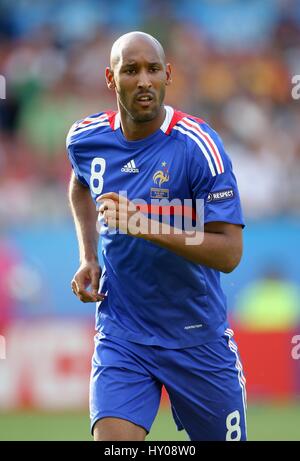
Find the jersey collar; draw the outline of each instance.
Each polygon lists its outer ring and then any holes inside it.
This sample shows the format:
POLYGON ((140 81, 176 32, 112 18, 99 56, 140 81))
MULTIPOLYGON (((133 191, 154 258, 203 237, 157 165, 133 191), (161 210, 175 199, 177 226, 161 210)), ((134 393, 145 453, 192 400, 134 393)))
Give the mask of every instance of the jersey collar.
MULTIPOLYGON (((164 121, 161 126, 160 128, 165 134, 171 122, 174 114, 174 109, 170 106, 165 106, 167 105, 164 106, 166 113, 166 115, 164 121)), ((120 114, 121 113, 117 112, 114 122, 114 130, 117 130, 119 127, 120 129, 120 114)))

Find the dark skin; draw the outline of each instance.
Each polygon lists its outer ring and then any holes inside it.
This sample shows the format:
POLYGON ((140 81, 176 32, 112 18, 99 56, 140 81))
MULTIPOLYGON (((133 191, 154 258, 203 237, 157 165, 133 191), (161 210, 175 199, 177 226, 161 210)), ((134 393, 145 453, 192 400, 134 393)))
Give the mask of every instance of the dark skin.
MULTIPOLYGON (((109 89, 115 91, 120 115, 122 132, 128 141, 138 140, 150 135, 160 128, 164 120, 165 114, 163 103, 166 88, 171 82, 171 66, 165 62, 164 51, 159 43, 151 36, 138 32, 134 32, 121 37, 112 47, 110 67, 106 68, 106 80, 109 89)), ((242 226, 221 222, 213 222, 205 225, 202 242, 198 245, 186 245, 186 234, 176 235, 169 226, 167 235, 162 232, 153 235, 146 233, 130 234, 137 238, 142 238, 171 251, 195 263, 201 264, 225 272, 231 272, 239 263, 242 253, 242 226)), ((93 302, 104 299, 104 294, 98 294, 100 271, 97 251, 98 235, 95 231, 96 211, 88 190, 72 175, 69 192, 69 197, 78 237, 80 256, 80 266, 71 283, 74 294, 83 302, 93 302)), ((100 441, 145 440, 146 430, 124 419, 107 417, 99 420, 94 427, 94 439, 100 441)), ((97 198, 101 203, 100 212, 111 228, 128 229, 128 219, 137 211, 133 208, 126 214, 124 210, 133 205, 114 192, 109 192, 97 198)), ((146 225, 150 223, 147 217, 141 216, 146 225)))
POLYGON ((170 64, 166 63, 164 53, 159 43, 145 34, 138 34, 128 36, 112 47, 111 60, 111 66, 106 69, 106 79, 108 88, 115 91, 119 110, 121 117, 121 124, 124 136, 129 140, 136 140, 144 138, 159 129, 165 118, 165 110, 163 104, 166 88, 171 82, 171 68, 170 64), (142 101, 142 97, 148 97, 149 100, 142 101))

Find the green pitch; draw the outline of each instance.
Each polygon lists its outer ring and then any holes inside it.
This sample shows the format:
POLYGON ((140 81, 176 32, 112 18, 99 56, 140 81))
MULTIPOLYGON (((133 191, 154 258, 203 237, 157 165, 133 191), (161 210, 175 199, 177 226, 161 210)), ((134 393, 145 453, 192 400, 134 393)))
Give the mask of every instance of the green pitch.
MULTIPOLYGON (((92 440, 89 434, 89 422, 87 413, 51 413, 24 412, 20 413, 0 413, 0 440, 92 440)), ((248 411, 248 440, 296 440, 300 441, 300 402, 287 405, 250 405, 248 411)), ((161 409, 153 426, 151 433, 147 438, 148 441, 152 441, 167 440, 171 441, 182 440, 188 440, 184 431, 178 432, 172 419, 171 414, 169 409, 161 409)))

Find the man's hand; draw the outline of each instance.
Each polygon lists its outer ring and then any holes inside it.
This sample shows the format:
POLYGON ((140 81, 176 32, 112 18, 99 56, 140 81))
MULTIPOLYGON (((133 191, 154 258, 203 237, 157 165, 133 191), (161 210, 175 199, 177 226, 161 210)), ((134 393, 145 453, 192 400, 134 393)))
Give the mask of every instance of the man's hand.
POLYGON ((118 229, 126 234, 138 237, 143 233, 147 233, 148 231, 149 220, 139 209, 139 207, 125 197, 113 192, 109 192, 98 197, 96 201, 101 203, 99 210, 99 213, 103 216, 105 224, 111 229, 118 229))
POLYGON ((101 273, 101 269, 98 262, 86 262, 82 263, 72 279, 71 286, 73 292, 81 301, 85 303, 90 302, 95 302, 102 301, 105 297, 105 295, 101 293, 98 293, 99 287, 99 281, 101 273), (86 289, 90 286, 90 290, 86 289))

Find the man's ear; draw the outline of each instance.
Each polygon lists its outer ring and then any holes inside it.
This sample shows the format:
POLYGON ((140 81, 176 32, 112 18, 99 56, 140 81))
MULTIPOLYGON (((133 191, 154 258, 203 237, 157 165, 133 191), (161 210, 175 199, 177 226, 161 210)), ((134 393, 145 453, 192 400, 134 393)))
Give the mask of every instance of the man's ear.
POLYGON ((115 83, 114 79, 113 72, 108 66, 105 71, 106 82, 109 89, 114 89, 115 87, 115 83))
POLYGON ((171 76, 172 72, 171 66, 168 62, 166 65, 166 78, 167 76, 166 82, 166 86, 170 85, 172 82, 172 74, 171 76))

